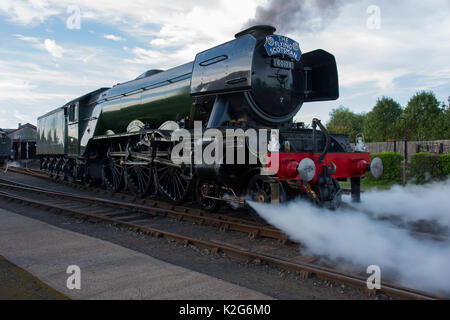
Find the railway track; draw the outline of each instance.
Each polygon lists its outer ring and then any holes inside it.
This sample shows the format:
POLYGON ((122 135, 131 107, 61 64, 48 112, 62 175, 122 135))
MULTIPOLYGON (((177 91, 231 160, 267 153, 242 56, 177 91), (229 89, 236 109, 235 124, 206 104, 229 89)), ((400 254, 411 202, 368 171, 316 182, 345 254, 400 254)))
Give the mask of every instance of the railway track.
POLYGON ((70 206, 75 206, 81 203, 91 207, 100 207, 100 212, 107 216, 119 217, 122 216, 129 221, 138 220, 146 220, 150 216, 165 216, 176 219, 179 221, 188 221, 203 225, 215 226, 224 232, 228 230, 247 233, 249 238, 264 237, 278 240, 283 243, 287 242, 287 237, 281 232, 275 228, 237 219, 224 220, 211 216, 205 216, 202 212, 192 213, 188 211, 188 208, 181 207, 181 209, 174 206, 168 207, 160 206, 161 202, 156 202, 151 205, 145 204, 139 204, 121 201, 109 200, 101 198, 76 195, 63 192, 54 191, 19 183, 9 180, 0 178, 0 188, 35 194, 63 200, 70 206), (134 215, 128 216, 129 212, 134 215), (118 207, 119 212, 115 211, 118 207))
MULTIPOLYGON (((95 194, 107 196, 107 197, 124 201, 163 208, 185 213, 189 213, 201 216, 206 216, 225 221, 238 223, 249 224, 256 226, 264 227, 268 229, 278 230, 267 224, 257 222, 251 219, 246 211, 238 211, 233 214, 220 214, 202 210, 195 207, 173 205, 166 202, 151 198, 139 198, 127 193, 119 192, 112 192, 100 187, 92 186, 88 186, 78 183, 73 183, 63 180, 57 179, 50 177, 45 173, 40 170, 34 169, 29 169, 14 167, 10 167, 6 170, 17 173, 23 174, 45 180, 64 185, 66 185, 95 194)), ((286 237, 283 235, 279 237, 281 241, 286 241, 286 237)))
MULTIPOLYGON (((123 192, 118 192, 114 193, 103 188, 92 186, 87 186, 77 183, 73 183, 63 180, 52 178, 42 171, 37 169, 30 169, 15 167, 9 167, 8 170, 13 172, 31 176, 56 183, 72 187, 92 193, 106 196, 110 198, 136 203, 153 207, 164 208, 175 212, 171 212, 170 216, 174 216, 178 212, 182 214, 187 213, 195 216, 208 217, 212 218, 211 222, 223 230, 228 230, 248 232, 250 238, 261 237, 266 237, 279 240, 281 243, 286 244, 297 243, 289 240, 285 234, 272 226, 268 224, 264 224, 256 222, 244 211, 238 212, 234 212, 238 217, 228 214, 221 214, 204 211, 195 207, 181 206, 172 205, 166 202, 148 198, 142 199, 123 192), (221 220, 222 224, 213 219, 221 220)), ((449 241, 448 235, 430 233, 413 230, 408 230, 411 235, 418 238, 429 239, 435 241, 449 241)), ((347 203, 343 203, 342 208, 359 211, 360 210, 347 203)), ((350 189, 344 189, 350 195, 350 189)), ((397 225, 401 228, 406 228, 405 226, 397 225)), ((370 216, 371 212, 365 212, 370 216)), ((178 217, 182 220, 182 215, 178 217)))
MULTIPOLYGON (((234 222, 221 220, 185 212, 179 212, 173 208, 164 208, 140 204, 127 203, 123 201, 109 200, 94 197, 82 196, 30 186, 0 178, 0 198, 44 209, 94 222, 102 222, 149 235, 158 238, 162 237, 182 244, 186 246, 194 246, 201 249, 205 249, 212 253, 222 253, 233 258, 244 259, 251 262, 270 264, 285 270, 299 273, 304 278, 314 275, 327 279, 366 289, 366 277, 344 273, 330 268, 310 263, 298 262, 295 258, 264 253, 227 242, 208 239, 201 239, 195 236, 190 236, 160 228, 150 226, 152 218, 163 215, 184 221, 193 221, 199 224, 218 226, 223 230, 231 230, 248 233, 252 238, 255 234, 269 238, 278 239, 280 235, 275 235, 276 229, 260 226, 256 224, 240 225, 234 222), (203 223, 199 222, 203 219, 203 223)), ((409 299, 441 299, 435 295, 388 283, 382 283, 382 292, 394 297, 409 299)))

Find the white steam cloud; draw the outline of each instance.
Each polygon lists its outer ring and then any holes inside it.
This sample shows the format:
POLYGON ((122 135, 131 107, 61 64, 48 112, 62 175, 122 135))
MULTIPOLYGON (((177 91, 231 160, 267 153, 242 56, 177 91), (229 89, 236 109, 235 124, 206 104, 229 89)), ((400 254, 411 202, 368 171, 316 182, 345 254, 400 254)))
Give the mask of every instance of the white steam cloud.
MULTIPOLYGON (((357 210, 343 209, 336 211, 329 211, 315 207, 306 202, 300 201, 283 205, 279 208, 259 203, 249 203, 268 222, 283 231, 293 240, 300 242, 307 247, 307 254, 314 254, 334 260, 342 260, 360 266, 363 272, 370 265, 378 265, 381 269, 383 280, 448 297, 450 296, 450 241, 439 242, 415 238, 406 230, 395 226, 387 221, 382 221, 370 217, 363 212, 357 210)), ((394 212, 408 219, 408 211, 413 219, 424 218, 427 213, 440 221, 447 222, 450 214, 448 208, 436 206, 426 209, 426 203, 438 203, 447 200, 448 194, 443 199, 440 187, 444 186, 448 189, 449 183, 432 185, 436 193, 429 190, 430 186, 414 187, 403 189, 397 188, 393 190, 393 196, 387 196, 390 192, 372 192, 368 198, 370 202, 361 205, 374 209, 378 209, 382 207, 392 209, 399 203, 405 210, 398 210, 394 212), (395 194, 405 201, 415 196, 409 194, 413 190, 420 195, 418 201, 413 203, 396 202, 395 194), (430 211, 445 209, 439 214, 434 214, 430 211)), ((367 195, 363 194, 363 200, 367 195)))
POLYGON ((450 229, 450 180, 443 182, 437 182, 423 186, 409 185, 405 187, 399 186, 395 186, 389 190, 383 191, 369 191, 364 193, 362 197, 364 201, 359 204, 351 204, 359 209, 366 211, 377 217, 381 217, 394 216, 400 218, 404 222, 418 222, 422 220, 434 222, 447 229, 450 229))

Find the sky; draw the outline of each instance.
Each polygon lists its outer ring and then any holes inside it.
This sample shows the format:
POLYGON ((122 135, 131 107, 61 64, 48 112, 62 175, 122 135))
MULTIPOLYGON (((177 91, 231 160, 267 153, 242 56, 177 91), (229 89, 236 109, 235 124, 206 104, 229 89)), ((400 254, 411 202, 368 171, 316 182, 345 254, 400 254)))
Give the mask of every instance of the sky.
MULTIPOLYGON (((14 128, 20 123, 36 123, 37 117, 77 97, 101 87, 108 87, 134 78, 149 69, 167 69, 194 60, 196 53, 230 40, 254 17, 258 7, 269 8, 274 6, 273 0, 136 0, 132 1, 102 0, 28 0, 0 0, 0 128, 14 128)), ((432 90, 440 101, 447 101, 450 94, 450 0, 347 1, 331 0, 299 0, 305 13, 299 22, 276 26, 283 34, 298 41, 303 52, 324 49, 335 55, 339 71, 340 97, 337 101, 304 104, 296 119, 309 124, 314 117, 328 122, 330 111, 342 105, 356 112, 369 112, 380 96, 391 96, 405 108, 408 101, 418 90, 432 90), (329 1, 336 5, 324 15, 322 6, 329 1)), ((283 0, 274 4, 282 11, 285 4, 296 0, 283 0)))

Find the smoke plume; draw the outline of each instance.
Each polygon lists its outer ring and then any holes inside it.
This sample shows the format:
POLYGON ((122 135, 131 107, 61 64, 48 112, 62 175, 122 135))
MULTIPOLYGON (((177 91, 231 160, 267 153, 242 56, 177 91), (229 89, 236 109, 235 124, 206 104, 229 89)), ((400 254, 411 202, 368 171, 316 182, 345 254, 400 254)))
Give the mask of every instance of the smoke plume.
MULTIPOLYGON (((298 201, 284 205, 280 208, 274 208, 269 205, 258 203, 249 204, 268 222, 283 231, 293 240, 300 242, 307 247, 306 254, 312 254, 338 261, 344 261, 360 267, 363 273, 369 265, 378 265, 381 269, 382 281, 394 281, 399 284, 412 288, 450 297, 450 278, 448 274, 450 267, 450 241, 438 242, 426 239, 420 239, 411 235, 408 230, 396 226, 389 222, 370 217, 361 211, 345 209, 330 211, 318 208, 302 201, 298 201)), ((400 207, 395 213, 407 219, 414 219, 431 217, 447 224, 450 214, 448 207, 433 206, 427 209, 426 204, 436 204, 443 201, 442 192, 442 184, 436 184, 431 187, 427 186, 402 189, 398 188, 394 190, 392 196, 388 196, 388 192, 374 192, 369 195, 369 200, 361 206, 376 210, 381 207, 392 209, 400 207), (422 190, 422 196, 415 202, 405 203, 394 197, 399 196, 404 202, 418 196, 411 194, 411 189, 418 193, 422 190), (433 214, 437 210, 441 210, 440 214, 433 214)), ((446 197, 448 197, 450 182, 443 184, 447 187, 446 197)))
POLYGON ((244 27, 247 28, 254 25, 272 25, 277 28, 280 33, 287 33, 293 31, 313 32, 322 30, 333 20, 339 15, 340 9, 344 1, 340 0, 270 0, 267 6, 258 6, 255 13, 255 17, 247 22, 244 27))

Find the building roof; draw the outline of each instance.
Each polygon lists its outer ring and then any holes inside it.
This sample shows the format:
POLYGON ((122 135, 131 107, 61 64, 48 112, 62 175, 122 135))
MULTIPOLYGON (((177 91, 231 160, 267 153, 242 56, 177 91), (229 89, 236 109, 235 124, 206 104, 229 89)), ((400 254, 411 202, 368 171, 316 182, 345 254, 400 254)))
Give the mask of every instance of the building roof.
POLYGON ((23 141, 29 140, 34 141, 37 139, 37 127, 29 123, 23 125, 21 125, 16 129, 4 129, 4 130, 11 139, 15 140, 19 138, 23 141))

